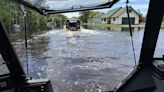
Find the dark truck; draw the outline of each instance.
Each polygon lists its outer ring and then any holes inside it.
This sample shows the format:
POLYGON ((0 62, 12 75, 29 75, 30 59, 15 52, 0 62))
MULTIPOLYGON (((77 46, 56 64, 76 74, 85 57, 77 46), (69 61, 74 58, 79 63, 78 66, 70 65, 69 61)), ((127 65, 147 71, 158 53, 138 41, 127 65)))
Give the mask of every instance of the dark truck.
POLYGON ((76 31, 80 29, 80 21, 76 19, 68 19, 66 22, 66 29, 73 31, 76 31))

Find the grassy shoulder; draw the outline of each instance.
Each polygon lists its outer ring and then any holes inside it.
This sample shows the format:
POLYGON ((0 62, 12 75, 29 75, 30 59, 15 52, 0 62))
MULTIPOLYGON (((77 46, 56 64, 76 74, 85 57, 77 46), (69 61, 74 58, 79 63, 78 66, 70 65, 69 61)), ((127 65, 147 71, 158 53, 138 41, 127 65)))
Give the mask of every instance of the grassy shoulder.
MULTIPOLYGON (((100 27, 129 27, 129 25, 125 25, 115 24, 101 24, 87 23, 83 23, 83 25, 93 26, 100 27)), ((136 25, 132 25, 132 27, 145 27, 145 25, 143 24, 140 24, 136 25)))
POLYGON ((88 23, 83 23, 83 25, 93 26, 102 27, 121 27, 121 25, 108 24, 100 24, 88 23))
MULTIPOLYGON (((129 25, 125 25, 115 24, 101 24, 87 23, 83 23, 83 25, 93 26, 98 27, 129 27, 129 25)), ((137 25, 130 25, 133 27, 145 27, 145 24, 139 24, 137 25)), ((164 28, 164 22, 162 22, 161 27, 164 28)))

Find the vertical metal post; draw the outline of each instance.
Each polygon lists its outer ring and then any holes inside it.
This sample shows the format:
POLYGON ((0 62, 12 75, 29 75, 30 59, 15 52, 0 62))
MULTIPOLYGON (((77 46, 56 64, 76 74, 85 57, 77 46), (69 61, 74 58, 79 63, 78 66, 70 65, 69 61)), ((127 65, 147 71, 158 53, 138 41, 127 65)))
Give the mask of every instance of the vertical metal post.
POLYGON ((153 62, 151 62, 153 58, 154 53, 156 46, 157 41, 160 29, 163 16, 164 12, 164 0, 150 0, 148 12, 147 17, 145 30, 144 35, 142 46, 139 62, 139 65, 142 66, 146 66, 151 64, 153 62))
POLYGON ((28 41, 27 32, 27 12, 24 12, 24 29, 25 33, 24 31, 25 35, 24 33, 25 37, 25 57, 26 61, 27 65, 26 63, 27 67, 27 72, 26 70, 27 73, 25 74, 29 75, 29 70, 28 72, 29 67, 28 64, 29 66, 28 61, 28 46, 27 39, 28 41))

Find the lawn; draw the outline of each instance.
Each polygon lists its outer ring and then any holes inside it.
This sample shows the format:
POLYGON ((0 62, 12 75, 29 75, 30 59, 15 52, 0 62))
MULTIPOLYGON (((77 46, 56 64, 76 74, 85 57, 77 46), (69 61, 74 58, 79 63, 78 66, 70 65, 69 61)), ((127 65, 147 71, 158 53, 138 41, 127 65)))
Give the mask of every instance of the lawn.
MULTIPOLYGON (((83 25, 93 26, 102 27, 129 27, 129 25, 125 25, 115 24, 101 24, 87 23, 83 23, 83 25)), ((130 25, 133 27, 145 27, 145 25, 143 24, 140 24, 136 25, 130 25)))

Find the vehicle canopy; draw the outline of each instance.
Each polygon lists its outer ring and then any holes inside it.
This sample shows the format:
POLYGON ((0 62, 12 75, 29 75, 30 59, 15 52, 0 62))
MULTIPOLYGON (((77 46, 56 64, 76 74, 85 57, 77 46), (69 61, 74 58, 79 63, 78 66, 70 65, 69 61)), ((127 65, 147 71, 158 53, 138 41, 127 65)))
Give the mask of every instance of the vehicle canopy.
MULTIPOLYGON (((157 71, 153 71, 154 67, 152 68, 153 59, 154 52, 155 50, 158 37, 161 23, 163 18, 164 12, 164 1, 162 0, 158 0, 158 2, 155 0, 150 0, 150 4, 147 16, 147 20, 144 35, 142 47, 139 61, 139 65, 137 65, 133 71, 127 76, 126 80, 121 83, 116 89, 115 91, 120 92, 129 92, 133 91, 142 92, 140 91, 145 92, 145 91, 150 92, 157 87, 156 86, 152 77, 153 73, 157 71), (158 11, 157 9, 158 6, 158 11)), ((120 0, 85 0, 58 0, 11 0, 17 2, 33 9, 44 15, 45 15, 53 13, 58 13, 75 11, 88 10, 93 9, 108 8, 120 0), (68 4, 68 6, 63 8, 64 7, 61 5, 66 5, 64 4, 68 4), (62 6, 62 7, 59 7, 58 4, 62 6), (74 3, 71 2, 76 2, 74 3)), ((0 42, 4 42, 3 43, 1 47, 1 53, 5 55, 4 56, 6 59, 8 65, 9 63, 10 70, 15 70, 13 74, 13 75, 17 75, 15 79, 19 79, 20 75, 24 75, 24 72, 17 59, 18 58, 14 58, 15 59, 14 60, 10 60, 13 59, 8 57, 16 57, 15 54, 11 48, 11 43, 7 40, 5 39, 8 39, 6 34, 4 30, 1 30, 3 34, 1 34, 2 39, 0 42), (10 68, 10 64, 13 64, 14 62, 15 66, 10 68), (5 46, 9 46, 10 47, 5 47, 5 46), (9 52, 7 53, 4 52, 9 52)), ((5 29, 3 25, 2 26, 1 24, 0 29, 5 29)), ((163 58, 158 59, 163 61, 163 58)), ((158 92, 163 92, 161 91, 155 91, 158 92)), ((129 23, 130 25, 130 21, 129 19, 129 23)), ((158 82, 161 81, 160 79, 158 82)), ((159 71, 161 72, 162 71, 158 70, 159 71)), ((21 81, 25 79, 20 80, 21 81)), ((163 70, 162 73, 163 75, 163 70)))
POLYGON ((35 10, 44 15, 58 13, 70 12, 75 11, 90 10, 94 9, 109 8, 118 1, 120 0, 11 0, 21 4, 23 4, 23 5, 31 8, 35 10))

